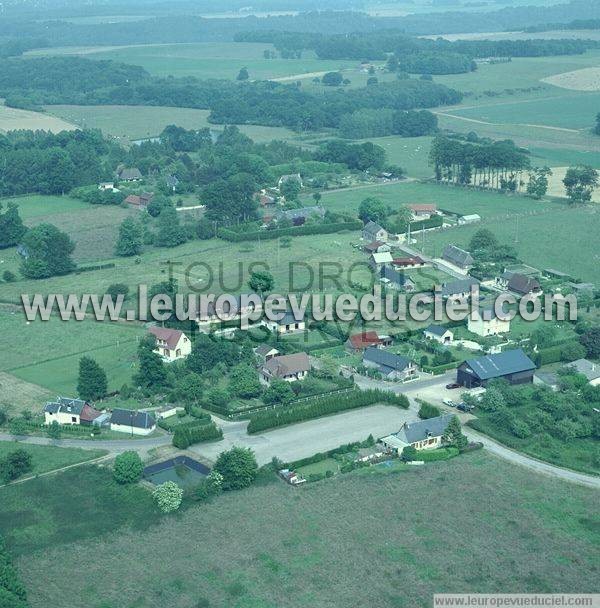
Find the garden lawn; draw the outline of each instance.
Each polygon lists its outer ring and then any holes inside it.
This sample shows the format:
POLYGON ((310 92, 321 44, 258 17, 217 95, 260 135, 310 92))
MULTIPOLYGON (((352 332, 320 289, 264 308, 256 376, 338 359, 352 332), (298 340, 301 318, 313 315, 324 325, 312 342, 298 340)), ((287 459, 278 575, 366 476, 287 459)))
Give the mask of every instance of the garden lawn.
POLYGON ((87 467, 3 489, 0 511, 0 530, 15 556, 32 607, 135 606, 139 608, 207 606, 281 608, 371 605, 373 596, 381 608, 417 608, 430 606, 433 592, 498 592, 509 588, 524 592, 593 593, 600 537, 596 492, 512 466, 481 451, 443 462, 396 471, 379 466, 379 475, 364 474, 369 468, 295 489, 276 479, 240 492, 233 492, 165 518, 158 515, 147 490, 137 486, 115 486, 108 470, 87 467), (66 571, 77 571, 77 577, 55 577, 56 563, 66 571), (127 584, 123 585, 123 564, 127 564, 127 584), (77 508, 65 509, 65 501, 77 508))
POLYGON ((0 444, 0 459, 4 458, 7 454, 18 449, 24 450, 31 455, 32 461, 32 471, 26 475, 36 475, 44 473, 97 458, 98 458, 108 453, 104 450, 87 450, 76 448, 66 448, 54 446, 49 446, 35 445, 16 442, 2 441, 0 444))

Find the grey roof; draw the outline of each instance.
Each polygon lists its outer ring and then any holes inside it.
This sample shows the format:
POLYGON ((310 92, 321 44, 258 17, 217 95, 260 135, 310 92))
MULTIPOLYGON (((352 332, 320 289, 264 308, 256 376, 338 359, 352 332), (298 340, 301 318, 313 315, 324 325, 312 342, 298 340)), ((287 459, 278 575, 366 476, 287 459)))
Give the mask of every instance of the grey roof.
POLYGON ((407 278, 403 272, 398 271, 393 268, 389 266, 382 266, 380 274, 382 278, 389 280, 389 281, 398 285, 403 286, 407 283, 407 278))
POLYGON ((275 347, 269 344, 262 344, 260 345, 254 349, 254 352, 258 355, 264 356, 268 354, 270 352, 274 350, 274 351, 279 352, 275 347))
POLYGON ((139 169, 135 168, 123 168, 118 174, 119 179, 127 181, 128 180, 137 180, 142 179, 142 175, 139 169))
POLYGON ((431 324, 424 331, 424 332, 431 333, 440 337, 444 335, 447 331, 452 331, 447 328, 443 326, 431 324))
POLYGON ((462 267, 472 265, 474 261, 470 253, 454 245, 447 245, 444 249, 442 253, 442 258, 452 263, 457 266, 462 267))
POLYGON ((401 371, 411 364, 411 360, 403 356, 395 354, 385 350, 370 346, 365 349, 362 359, 376 364, 390 371, 401 371))
POLYGON ((486 380, 524 371, 536 369, 535 365, 522 349, 515 349, 496 354, 489 355, 467 360, 461 365, 469 367, 474 374, 481 380, 486 380))
POLYGON ((580 283, 568 282, 567 285, 569 287, 576 291, 594 291, 595 287, 596 286, 592 283, 580 283))
POLYGON ((511 277, 509 278, 507 286, 509 290, 522 294, 526 294, 540 289, 540 284, 537 279, 518 273, 513 273, 511 277))
POLYGON ((363 231, 365 231, 371 233, 376 233, 382 230, 385 230, 382 226, 372 221, 370 221, 363 227, 363 231))
POLYGON ((165 180, 167 185, 170 187, 176 187, 179 183, 179 179, 174 175, 168 175, 165 180))
POLYGON ((79 399, 67 398, 58 396, 55 401, 46 403, 43 411, 54 414, 60 412, 72 413, 76 415, 80 415, 86 403, 86 401, 79 399))
POLYGON ((573 367, 580 374, 585 375, 589 382, 600 378, 600 365, 592 362, 586 359, 579 359, 568 364, 568 367, 573 367))
POLYGON ((111 417, 111 424, 113 424, 146 429, 152 428, 156 423, 154 418, 149 413, 132 410, 120 409, 113 409, 111 417))
POLYGON ((445 431, 448 425, 455 415, 450 413, 436 417, 410 423, 406 423, 399 432, 394 435, 403 442, 410 444, 432 437, 441 437, 445 431))
POLYGON ((281 378, 285 376, 310 371, 311 367, 309 356, 303 352, 286 355, 275 356, 265 363, 263 369, 272 376, 281 378))
POLYGON ((442 285, 441 293, 443 297, 470 292, 472 286, 479 286, 480 282, 476 279, 471 278, 449 282, 442 285))
POLYGON ((299 309, 294 313, 293 309, 289 309, 284 312, 282 319, 273 321, 279 325, 287 325, 304 321, 304 316, 299 309))

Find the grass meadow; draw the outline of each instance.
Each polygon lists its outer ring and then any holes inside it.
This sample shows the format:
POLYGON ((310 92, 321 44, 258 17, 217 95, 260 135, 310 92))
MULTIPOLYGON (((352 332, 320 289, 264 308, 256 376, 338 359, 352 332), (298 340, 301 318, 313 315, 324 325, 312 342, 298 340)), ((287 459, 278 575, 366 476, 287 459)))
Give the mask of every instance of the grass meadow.
POLYGON ((0 442, 0 459, 4 457, 9 453, 19 449, 24 450, 31 455, 32 463, 32 471, 27 475, 37 475, 65 467, 71 465, 80 463, 100 457, 108 453, 103 450, 91 450, 76 448, 66 448, 54 446, 45 446, 6 441, 0 442))
POLYGON ((116 390, 131 379, 138 340, 146 332, 140 325, 100 322, 89 320, 79 322, 73 320, 66 322, 54 316, 47 322, 37 321, 28 323, 22 314, 0 310, 0 330, 7 344, 19 344, 17 349, 5 349, 0 355, 0 370, 26 382, 43 387, 55 394, 73 395, 76 391, 79 359, 86 354, 95 359, 106 370, 110 390, 116 390))
POLYGON ((593 592, 597 565, 599 524, 594 491, 541 476, 513 466, 481 452, 420 468, 382 469, 379 475, 348 474, 294 489, 275 479, 200 505, 190 504, 174 516, 159 516, 146 490, 137 486, 116 486, 105 468, 86 467, 2 489, 0 529, 16 559, 33 608, 50 605, 118 608, 191 607, 280 608, 371 605, 373 596, 385 608, 430 606, 433 592, 593 592), (77 577, 56 577, 56 563, 67 571, 77 571, 77 577), (123 583, 123 563, 127 564, 127 584, 123 583), (65 499, 77 508, 64 509, 65 499))
MULTIPOLYGON (((173 124, 188 129, 199 129, 208 127, 217 132, 223 129, 223 125, 214 125, 208 122, 209 110, 155 106, 124 106, 120 105, 94 106, 57 105, 45 107, 48 112, 83 128, 98 128, 106 134, 128 141, 158 136, 166 126, 173 124)), ((275 139, 293 139, 296 134, 287 128, 250 125, 239 125, 240 130, 257 142, 266 142, 275 139)))

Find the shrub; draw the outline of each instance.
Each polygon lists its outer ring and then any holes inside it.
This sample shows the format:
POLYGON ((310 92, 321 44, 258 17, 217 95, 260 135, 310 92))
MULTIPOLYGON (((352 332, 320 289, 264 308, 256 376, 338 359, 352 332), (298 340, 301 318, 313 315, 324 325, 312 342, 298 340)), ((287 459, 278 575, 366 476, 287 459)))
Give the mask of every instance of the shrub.
POLYGON ((31 455, 23 449, 18 449, 9 453, 5 457, 0 460, 0 478, 6 483, 14 480, 31 471, 32 469, 31 455))
POLYGON ((432 404, 424 401, 420 401, 420 408, 418 414, 421 419, 425 419, 432 418, 436 417, 440 415, 440 409, 432 404))
POLYGON ((135 483, 141 479, 143 472, 143 463, 139 455, 134 451, 126 451, 116 457, 113 470, 113 476, 117 483, 126 484, 135 483))
POLYGON ((153 496, 157 503, 159 508, 163 513, 167 513, 175 511, 180 507, 183 497, 183 489, 178 486, 174 481, 168 481, 158 486, 157 486, 153 492, 153 496))
POLYGON ((9 282, 14 282, 17 278, 15 274, 9 270, 5 270, 3 274, 3 280, 8 283, 9 282))
POLYGON ((418 453, 415 447, 409 445, 403 448, 401 456, 402 460, 408 462, 413 461, 418 459, 418 453))
POLYGON ((228 451, 221 452, 216 461, 213 470, 221 474, 223 479, 222 486, 224 490, 232 490, 241 489, 250 486, 257 477, 258 467, 255 456, 252 450, 248 448, 235 447, 228 451))
POLYGON ((199 420, 187 423, 178 424, 175 428, 172 442, 174 447, 181 449, 185 449, 191 445, 206 441, 222 439, 223 435, 222 430, 211 421, 207 423, 205 420, 199 419, 199 420))

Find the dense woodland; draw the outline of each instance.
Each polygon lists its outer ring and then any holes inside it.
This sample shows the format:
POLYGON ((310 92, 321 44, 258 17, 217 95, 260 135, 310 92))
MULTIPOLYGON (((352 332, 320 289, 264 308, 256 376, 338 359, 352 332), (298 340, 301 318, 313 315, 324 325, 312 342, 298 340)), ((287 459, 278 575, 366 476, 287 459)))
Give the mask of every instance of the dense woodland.
POLYGON ((54 57, 26 60, 13 58, 0 61, 0 96, 27 99, 33 104, 103 104, 154 105, 211 109, 209 120, 219 124, 249 123, 273 126, 286 126, 300 131, 339 126, 342 117, 362 109, 379 109, 406 110, 459 103, 463 95, 456 90, 426 80, 408 79, 376 84, 362 88, 343 90, 335 89, 319 95, 309 93, 294 85, 285 85, 269 81, 235 83, 224 80, 201 80, 194 78, 152 78, 141 68, 108 61, 94 61, 71 57, 54 57))

